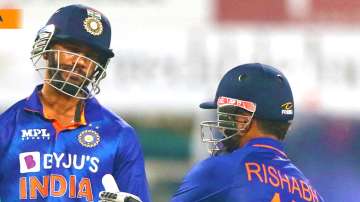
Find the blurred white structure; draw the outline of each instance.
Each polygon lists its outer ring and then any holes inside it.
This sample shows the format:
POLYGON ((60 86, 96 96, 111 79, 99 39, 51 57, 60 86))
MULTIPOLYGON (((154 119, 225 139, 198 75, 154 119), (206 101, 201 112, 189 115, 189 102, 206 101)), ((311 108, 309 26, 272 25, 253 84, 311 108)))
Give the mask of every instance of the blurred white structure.
MULTIPOLYGON (((359 98, 359 70, 360 58, 356 56, 360 51, 360 29, 350 26, 334 27, 319 23, 315 25, 297 24, 254 24, 248 23, 225 26, 219 26, 214 20, 214 0, 181 1, 171 0, 140 0, 134 1, 121 0, 108 2, 88 1, 80 1, 100 10, 109 16, 113 29, 112 47, 116 55, 110 64, 107 77, 102 84, 102 92, 98 97, 103 103, 115 109, 131 113, 140 111, 144 113, 164 111, 178 113, 190 113, 197 109, 198 102, 213 98, 219 79, 226 70, 240 64, 252 62, 259 62, 272 65, 282 70, 288 78, 293 89, 297 109, 338 111, 343 112, 359 112, 360 106, 356 102, 359 98)), ((58 7, 69 4, 43 0, 41 1, 5 1, 0 6, 20 6, 24 12, 24 28, 17 30, 0 30, 0 89, 2 106, 6 107, 17 100, 30 94, 35 84, 40 82, 30 65, 29 55, 36 32, 58 7)), ((309 1, 288 0, 289 11, 296 18, 304 18, 304 13, 309 12, 309 1)))

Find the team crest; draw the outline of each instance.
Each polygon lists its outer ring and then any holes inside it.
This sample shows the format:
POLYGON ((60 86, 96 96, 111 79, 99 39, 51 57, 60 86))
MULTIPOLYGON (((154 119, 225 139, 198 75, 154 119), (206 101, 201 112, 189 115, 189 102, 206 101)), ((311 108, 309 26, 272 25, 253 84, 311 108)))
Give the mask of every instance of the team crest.
POLYGON ((99 19, 92 17, 87 17, 84 21, 84 27, 86 31, 95 36, 99 36, 103 31, 103 27, 101 21, 99 19))
POLYGON ((86 131, 82 131, 78 136, 78 139, 79 143, 85 147, 91 148, 96 146, 100 142, 100 138, 99 133, 93 130, 84 130, 86 131))
POLYGON ((84 21, 83 24, 86 31, 91 34, 95 36, 98 36, 102 34, 103 30, 103 26, 101 20, 101 14, 100 14, 97 12, 92 10, 88 10, 87 12, 88 16, 84 21))

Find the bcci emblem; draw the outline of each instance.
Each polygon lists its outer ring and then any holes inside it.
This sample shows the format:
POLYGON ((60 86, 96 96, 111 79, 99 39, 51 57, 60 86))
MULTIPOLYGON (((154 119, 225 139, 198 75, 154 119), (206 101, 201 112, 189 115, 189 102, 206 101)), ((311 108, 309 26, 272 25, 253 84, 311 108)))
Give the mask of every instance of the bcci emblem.
POLYGON ((91 148, 97 146, 100 141, 100 137, 98 133, 96 131, 92 130, 84 130, 86 131, 82 131, 78 136, 78 139, 79 143, 85 147, 91 148))
POLYGON ((88 9, 87 12, 88 17, 84 20, 83 24, 86 31, 91 34, 95 36, 98 36, 102 34, 103 30, 103 26, 101 22, 101 14, 98 12, 94 10, 88 9))
POLYGON ((87 17, 84 21, 84 23, 83 24, 86 31, 95 36, 99 36, 103 31, 103 26, 101 22, 98 18, 92 17, 87 17))

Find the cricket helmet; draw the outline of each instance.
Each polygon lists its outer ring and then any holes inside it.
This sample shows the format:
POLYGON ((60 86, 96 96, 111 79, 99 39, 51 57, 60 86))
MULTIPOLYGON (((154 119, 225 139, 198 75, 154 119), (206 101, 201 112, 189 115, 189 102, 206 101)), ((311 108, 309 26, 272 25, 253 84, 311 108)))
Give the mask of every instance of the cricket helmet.
POLYGON ((237 141, 232 141, 239 139, 248 129, 254 117, 258 119, 273 121, 281 121, 288 122, 292 120, 294 116, 294 105, 292 92, 289 84, 284 74, 275 68, 268 65, 257 63, 251 63, 238 66, 228 71, 221 80, 218 86, 214 100, 200 104, 200 107, 204 109, 217 109, 217 121, 207 121, 201 122, 201 135, 202 141, 209 144, 209 153, 214 154, 224 151, 231 151, 235 149, 239 146, 237 141))
POLYGON ((52 86, 56 89, 68 95, 81 99, 87 99, 100 92, 99 83, 106 75, 106 67, 109 61, 114 55, 113 51, 109 48, 111 39, 111 27, 109 21, 106 16, 94 9, 83 5, 70 5, 58 9, 50 18, 44 27, 39 30, 36 37, 31 54, 31 59, 35 68, 43 78, 45 82, 52 86), (65 42, 84 45, 97 54, 96 59, 77 52, 57 50, 52 49, 52 44, 65 42), (80 60, 86 60, 90 65, 95 66, 93 72, 86 72, 86 76, 75 71, 80 60), (76 62, 69 68, 62 68, 62 61, 60 61, 61 56, 74 57, 76 62), (80 76, 83 82, 77 83, 73 83, 67 78, 62 78, 61 74, 65 72, 70 76, 80 76), (49 62, 49 55, 53 58, 53 62, 49 62))

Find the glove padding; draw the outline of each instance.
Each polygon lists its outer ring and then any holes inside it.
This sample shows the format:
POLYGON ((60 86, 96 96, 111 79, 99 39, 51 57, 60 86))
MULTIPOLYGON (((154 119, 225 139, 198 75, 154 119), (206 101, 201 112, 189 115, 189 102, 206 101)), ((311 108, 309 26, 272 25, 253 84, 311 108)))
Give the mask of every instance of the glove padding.
POLYGON ((99 194, 100 201, 98 202, 142 202, 140 198, 139 197, 129 193, 123 192, 118 192, 114 193, 114 192, 101 191, 99 194))

